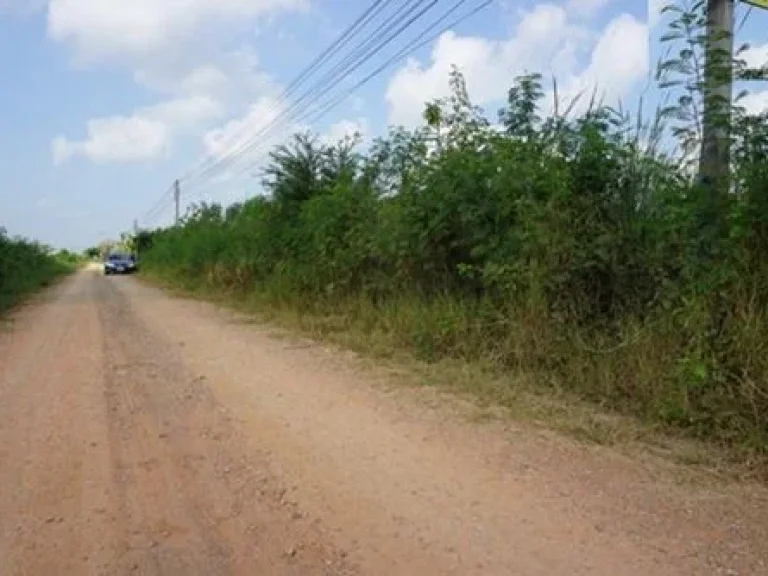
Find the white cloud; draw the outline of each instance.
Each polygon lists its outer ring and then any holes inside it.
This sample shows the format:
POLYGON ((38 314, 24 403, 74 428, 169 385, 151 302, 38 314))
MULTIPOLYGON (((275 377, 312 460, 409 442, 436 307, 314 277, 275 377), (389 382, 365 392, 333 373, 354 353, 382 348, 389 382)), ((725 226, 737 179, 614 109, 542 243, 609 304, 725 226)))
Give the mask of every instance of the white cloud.
POLYGON ((229 48, 235 33, 244 26, 254 26, 255 20, 281 11, 303 9, 309 0, 121 0, 49 0, 48 28, 51 38, 73 45, 77 61, 90 64, 101 63, 127 66, 138 84, 160 95, 162 100, 155 106, 87 121, 87 138, 77 142, 60 135, 53 143, 54 162, 59 164, 78 154, 99 162, 111 162, 149 160, 163 157, 176 137, 188 129, 198 128, 197 137, 210 128, 210 120, 236 116, 259 97, 272 95, 278 90, 270 76, 263 71, 253 50, 248 45, 235 51, 229 48))
POLYGON ((53 159, 55 165, 61 165, 77 155, 86 157, 97 163, 124 162, 133 162, 157 159, 168 151, 173 134, 221 114, 221 110, 215 101, 202 97, 192 97, 169 101, 140 110, 130 116, 115 116, 88 120, 87 125, 87 137, 81 141, 72 141, 63 136, 55 138, 52 145, 53 159))
POLYGON ((738 104, 744 108, 748 114, 760 114, 768 111, 768 90, 760 92, 751 93, 744 97, 738 104))
POLYGON ((235 51, 214 51, 192 59, 188 62, 177 61, 144 63, 136 68, 134 76, 139 84, 160 92, 175 95, 203 94, 232 106, 243 105, 264 94, 273 94, 278 91, 271 77, 261 69, 258 57, 252 50, 246 48, 235 51))
POLYGON ((88 137, 80 142, 72 142, 61 136, 57 137, 53 142, 54 163, 61 164, 78 155, 85 156, 97 163, 138 161, 153 159, 162 155, 167 148, 169 137, 167 127, 161 123, 137 116, 117 117, 90 120, 87 124, 88 137))
POLYGON ((247 114, 242 117, 230 121, 218 128, 208 131, 203 138, 207 154, 213 157, 218 158, 230 152, 251 144, 253 136, 262 132, 266 135, 271 123, 280 113, 285 108, 272 98, 265 97, 260 99, 251 106, 247 114))
POLYGON ((555 68, 569 68, 574 56, 574 48, 587 32, 583 29, 569 24, 566 11, 562 7, 544 4, 527 13, 517 27, 512 39, 505 41, 495 41, 480 37, 461 37, 451 31, 444 34, 437 41, 432 52, 430 65, 426 67, 414 59, 410 59, 393 77, 386 92, 386 97, 390 110, 390 123, 412 125, 420 122, 425 102, 449 94, 448 77, 452 65, 458 66, 464 74, 473 97, 479 104, 503 98, 508 88, 508 79, 523 71, 523 66, 537 70, 544 69, 551 65, 555 68))
POLYGON ((653 28, 657 26, 661 20, 663 8, 669 4, 670 4, 670 0, 648 0, 648 12, 649 26, 653 28))
MULTIPOLYGON (((298 122, 272 122, 286 111, 286 104, 273 97, 262 97, 252 105, 244 116, 231 120, 221 127, 208 131, 203 138, 207 159, 216 162, 224 161, 215 172, 215 178, 221 181, 226 181, 258 172, 265 162, 270 151, 277 145, 287 140, 294 134, 309 130, 311 126, 298 122)), ((343 119, 334 123, 320 136, 320 140, 327 144, 334 144, 346 137, 350 137, 357 133, 364 139, 369 135, 370 129, 366 119, 361 117, 356 119, 343 119)))
POLYGON ((78 155, 85 156, 97 163, 103 163, 120 161, 125 162, 153 159, 163 154, 168 144, 169 135, 166 127, 161 123, 137 116, 130 117, 114 117, 90 120, 87 124, 88 136, 83 142, 72 142, 61 136, 57 137, 53 142, 54 163, 61 164, 78 155))
POLYGON ((51 148, 53 163, 55 166, 59 166, 68 162, 75 152, 71 143, 63 136, 59 135, 52 140, 51 144, 51 148))
POLYGON ((451 31, 443 34, 433 49, 430 65, 426 67, 412 58, 392 77, 386 93, 391 123, 413 125, 421 121, 424 102, 447 95, 449 70, 454 63, 463 72, 473 100, 481 105, 499 101, 505 97, 511 78, 528 71, 554 75, 558 79, 564 94, 572 94, 596 84, 608 102, 626 96, 648 72, 648 29, 646 24, 627 14, 616 17, 599 34, 571 20, 565 8, 551 4, 540 4, 531 11, 524 13, 511 38, 501 42, 478 37, 460 37, 451 31), (578 65, 591 49, 591 62, 584 67, 578 65))
POLYGON ((343 140, 357 135, 363 140, 367 139, 369 132, 368 121, 364 118, 356 119, 343 119, 331 125, 322 137, 323 141, 329 144, 334 144, 343 140))
POLYGON ((567 101, 580 94, 585 95, 573 111, 583 110, 588 103, 592 90, 596 90, 598 96, 608 104, 613 104, 629 94, 642 78, 646 77, 649 67, 648 32, 647 26, 627 14, 618 17, 609 23, 593 50, 588 68, 565 85, 563 96, 567 101))
POLYGON ((272 97, 265 96, 258 99, 243 116, 230 120, 222 126, 208 131, 203 137, 206 159, 218 162, 224 160, 224 164, 219 164, 214 177, 223 180, 227 180, 249 171, 257 170, 263 164, 272 148, 294 133, 306 130, 306 126, 297 124, 273 123, 278 116, 285 112, 285 104, 272 97))
POLYGON ((569 9, 578 13, 589 15, 593 14, 605 8, 612 0, 568 0, 567 5, 569 9))
POLYGON ((765 45, 751 46, 740 54, 739 58, 745 61, 746 65, 750 68, 760 68, 768 66, 768 44, 763 44, 765 45))
POLYGON ((133 58, 157 54, 203 35, 202 31, 220 23, 239 22, 279 11, 304 8, 308 0, 130 0, 50 0, 48 10, 48 28, 50 36, 56 40, 72 42, 79 58, 87 62, 126 57, 133 58))
POLYGON ((194 125, 202 121, 219 117, 223 111, 217 101, 205 96, 193 96, 186 98, 182 98, 161 103, 145 110, 145 116, 156 119, 173 128, 194 125))
MULTIPOLYGON (((747 67, 756 69, 768 67, 768 43, 762 45, 752 46, 743 52, 739 57, 746 62, 747 67)), ((744 107, 749 114, 759 114, 768 111, 768 90, 764 90, 757 92, 752 92, 740 101, 739 105, 744 107)))

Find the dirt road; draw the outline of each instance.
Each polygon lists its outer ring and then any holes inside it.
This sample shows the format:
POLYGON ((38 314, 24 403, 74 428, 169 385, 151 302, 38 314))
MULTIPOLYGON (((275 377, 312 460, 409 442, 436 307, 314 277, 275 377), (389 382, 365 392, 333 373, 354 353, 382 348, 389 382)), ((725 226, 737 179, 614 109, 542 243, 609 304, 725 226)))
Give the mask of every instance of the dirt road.
POLYGON ((707 489, 676 485, 655 471, 613 453, 503 425, 471 423, 425 392, 392 387, 348 358, 321 347, 278 338, 208 304, 172 298, 131 278, 103 277, 93 270, 77 274, 0 325, 0 575, 83 575, 353 574, 372 575, 536 575, 767 574, 768 524, 765 492, 758 488, 707 489))

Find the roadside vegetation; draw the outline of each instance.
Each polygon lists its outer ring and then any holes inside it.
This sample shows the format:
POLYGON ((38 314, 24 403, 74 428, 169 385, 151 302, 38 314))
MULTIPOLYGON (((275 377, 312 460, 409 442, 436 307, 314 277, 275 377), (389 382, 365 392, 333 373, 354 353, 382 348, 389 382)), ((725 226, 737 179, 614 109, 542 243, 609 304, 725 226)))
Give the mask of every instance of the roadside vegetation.
POLYGON ((55 252, 43 245, 20 238, 9 238, 4 229, 0 228, 0 313, 3 313, 18 303, 26 296, 42 287, 46 286, 59 277, 73 271, 77 266, 80 260, 79 256, 65 250, 55 252))
MULTIPOLYGON (((532 74, 517 78, 498 117, 489 117, 472 104, 460 71, 452 72, 450 98, 425 104, 424 125, 416 130, 395 129, 363 152, 353 138, 330 146, 305 133, 273 151, 264 178, 265 195, 227 207, 203 204, 192 207, 179 227, 142 233, 138 239, 145 272, 178 285, 295 311, 326 331, 360 334, 379 349, 405 350, 423 360, 460 359, 500 375, 521 375, 541 389, 563 392, 648 423, 760 452, 768 448, 768 116, 750 116, 734 106, 731 184, 707 189, 695 183, 690 159, 700 140, 700 56, 700 13, 679 11, 674 40, 687 43, 678 58, 662 64, 658 78, 670 92, 672 104, 649 119, 641 112, 632 116, 594 101, 552 110, 540 75, 532 74), (680 146, 670 151, 672 137, 680 146)), ((496 378, 495 395, 501 400, 513 394, 514 378, 496 378)))

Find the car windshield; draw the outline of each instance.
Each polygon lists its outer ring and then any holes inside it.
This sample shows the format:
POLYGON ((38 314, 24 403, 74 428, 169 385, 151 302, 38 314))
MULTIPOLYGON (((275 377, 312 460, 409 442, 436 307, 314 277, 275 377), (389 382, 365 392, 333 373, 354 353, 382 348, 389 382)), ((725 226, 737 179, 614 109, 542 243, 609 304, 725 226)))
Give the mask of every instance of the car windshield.
POLYGON ((109 256, 109 260, 112 261, 124 261, 128 260, 128 257, 121 255, 117 254, 113 254, 109 256))

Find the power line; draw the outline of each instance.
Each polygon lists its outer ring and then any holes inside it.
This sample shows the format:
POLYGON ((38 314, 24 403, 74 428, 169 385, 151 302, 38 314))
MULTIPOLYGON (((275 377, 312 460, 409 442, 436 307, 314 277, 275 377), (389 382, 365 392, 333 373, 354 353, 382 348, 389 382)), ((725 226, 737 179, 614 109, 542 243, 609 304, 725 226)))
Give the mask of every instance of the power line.
MULTIPOLYGON (((321 94, 324 87, 316 85, 304 94, 281 115, 274 119, 262 128, 245 143, 237 149, 224 156, 219 162, 203 172, 200 177, 201 182, 208 179, 223 167, 225 168, 261 143, 257 141, 275 128, 279 122, 286 122, 296 118, 296 112, 303 102, 313 96, 312 91, 321 94)), ((370 46, 370 41, 362 48, 367 50, 358 56, 352 55, 353 60, 342 68, 342 78, 332 78, 324 77, 319 84, 326 80, 325 85, 337 83, 356 70, 412 25, 437 3, 437 0, 432 0, 426 6, 403 22, 404 18, 413 12, 412 9, 395 21, 394 24, 400 26, 382 38, 380 34, 377 39, 381 38, 375 46, 370 46)), ((419 0, 416 6, 423 4, 424 0, 419 0)), ((394 22, 389 21, 390 28, 394 22)))
MULTIPOLYGON (((327 83, 333 80, 334 77, 345 73, 356 63, 360 63, 362 58, 369 57, 377 52, 375 43, 379 42, 379 47, 382 46, 381 41, 388 28, 400 25, 414 13, 425 0, 416 0, 412 5, 395 20, 382 22, 377 29, 372 32, 370 37, 350 55, 346 59, 339 63, 326 74, 319 82, 321 84, 327 83)), ((435 5, 438 0, 434 0, 420 13, 422 14, 435 5)), ((408 1, 406 0, 401 7, 401 9, 408 5, 408 1)), ((301 99, 294 104, 299 106, 301 99)))
MULTIPOLYGON (((328 112, 334 108, 352 94, 370 81, 388 67, 433 41, 445 32, 460 23, 479 12, 491 4, 494 0, 487 0, 462 17, 456 19, 441 29, 436 33, 418 42, 419 38, 413 40, 401 50, 352 87, 347 91, 326 102, 321 108, 320 112, 312 118, 311 122, 315 122, 328 112)), ((459 0, 437 21, 424 32, 428 32, 438 26, 443 21, 464 4, 468 0, 459 0)))
POLYGON ((151 222, 161 213, 164 208, 164 206, 168 201, 172 199, 173 191, 173 186, 170 186, 161 196, 159 200, 139 219, 143 222, 151 222))
POLYGON ((162 212, 169 204, 170 198, 165 194, 161 197, 161 201, 155 204, 151 209, 147 211, 141 219, 143 221, 148 221, 152 220, 162 212))
POLYGON ((735 34, 738 35, 743 29, 752 14, 753 8, 752 6, 749 6, 736 30, 735 34))
MULTIPOLYGON (((303 121, 309 118, 309 123, 314 123, 342 102, 357 90, 369 82, 387 68, 428 44, 432 42, 445 32, 467 20, 492 4, 493 0, 486 0, 468 12, 450 22, 428 37, 424 38, 423 34, 432 31, 460 8, 468 0, 458 0, 453 6, 427 28, 422 35, 411 40, 407 45, 346 91, 327 100, 320 107, 318 111, 309 111, 293 119, 297 121, 303 121)), ((261 130, 253 139, 259 138, 268 130, 261 130)), ((236 172, 240 174, 252 167, 250 165, 236 172)), ((262 141, 261 146, 267 145, 262 141)), ((253 147, 253 151, 259 147, 253 147)))
MULTIPOLYGON (((303 84, 327 60, 339 51, 346 43, 363 30, 368 23, 393 1, 391 0, 376 0, 333 42, 295 77, 287 87, 280 94, 266 113, 268 115, 274 112, 278 112, 279 106, 303 84)), ((234 144, 237 139, 248 128, 245 123, 238 132, 229 138, 230 143, 234 144)), ((182 181, 191 179, 194 174, 194 170, 181 177, 182 181)), ((201 171, 206 162, 209 164, 217 162, 214 158, 209 158, 197 171, 201 171)))
MULTIPOLYGON (((359 34, 392 0, 376 0, 320 54, 296 76, 292 82, 281 92, 271 110, 277 112, 279 105, 301 86, 322 64, 336 53, 355 36, 359 34)), ((161 213, 167 203, 173 200, 174 186, 171 186, 160 198, 157 203, 144 214, 141 221, 151 221, 161 213)), ((209 169, 219 161, 212 157, 203 161, 197 169, 190 170, 181 180, 191 179, 196 171, 204 171, 209 169)), ((245 122, 239 132, 231 135, 228 140, 232 145, 248 129, 245 122)))
MULTIPOLYGON (((434 0, 413 16, 414 6, 403 14, 401 6, 371 33, 371 37, 357 46, 318 81, 302 94, 299 99, 277 115, 241 145, 208 165, 199 169, 200 175, 193 178, 193 171, 184 178, 191 183, 192 188, 199 188, 219 172, 239 160, 250 151, 266 146, 280 124, 286 125, 289 121, 302 121, 311 117, 310 122, 316 122, 357 90, 369 82, 387 68, 433 41, 445 32, 467 20, 489 6, 494 0, 486 0, 466 13, 458 17, 429 36, 425 37, 465 4, 468 0, 458 0, 443 14, 413 38, 401 49, 350 88, 327 99, 321 104, 313 107, 327 91, 323 89, 337 84, 377 54, 395 38, 401 34, 435 5, 438 0, 434 0), (308 100, 307 105, 297 114, 301 103, 308 100)), ((332 45, 327 48, 292 81, 272 107, 275 108, 300 86, 347 42, 365 28, 391 1, 384 2, 380 0, 369 7, 332 45)), ((238 170, 237 175, 249 169, 250 165, 238 170)), ((424 0, 419 0, 414 7, 424 4, 424 0)), ((204 190, 200 189, 194 196, 200 196, 204 190)), ((159 205, 166 200, 164 195, 159 205)), ((240 131, 247 129, 246 123, 240 131)))
MULTIPOLYGON (((227 167, 235 159, 241 156, 255 145, 257 145, 256 140, 295 113, 300 104, 315 93, 319 93, 325 88, 333 83, 334 79, 327 74, 308 89, 296 101, 265 125, 259 131, 240 146, 234 150, 220 158, 218 162, 206 169, 199 177, 203 181, 209 178, 221 166, 227 167)), ((387 25, 392 26, 392 16, 374 31, 375 38, 380 38, 382 27, 387 25)), ((353 52, 351 56, 346 56, 341 62, 348 62, 360 49, 359 45, 353 52)), ((362 63, 358 63, 356 67, 351 70, 346 65, 346 74, 350 73, 362 63)), ((417 5, 422 4, 425 0, 418 0, 417 5)), ((407 1, 397 9, 402 10, 407 1)), ((367 44, 364 40, 363 47, 367 44)), ((336 81, 342 79, 337 77, 336 81)), ((433 0, 433 4, 438 0, 433 0)))

